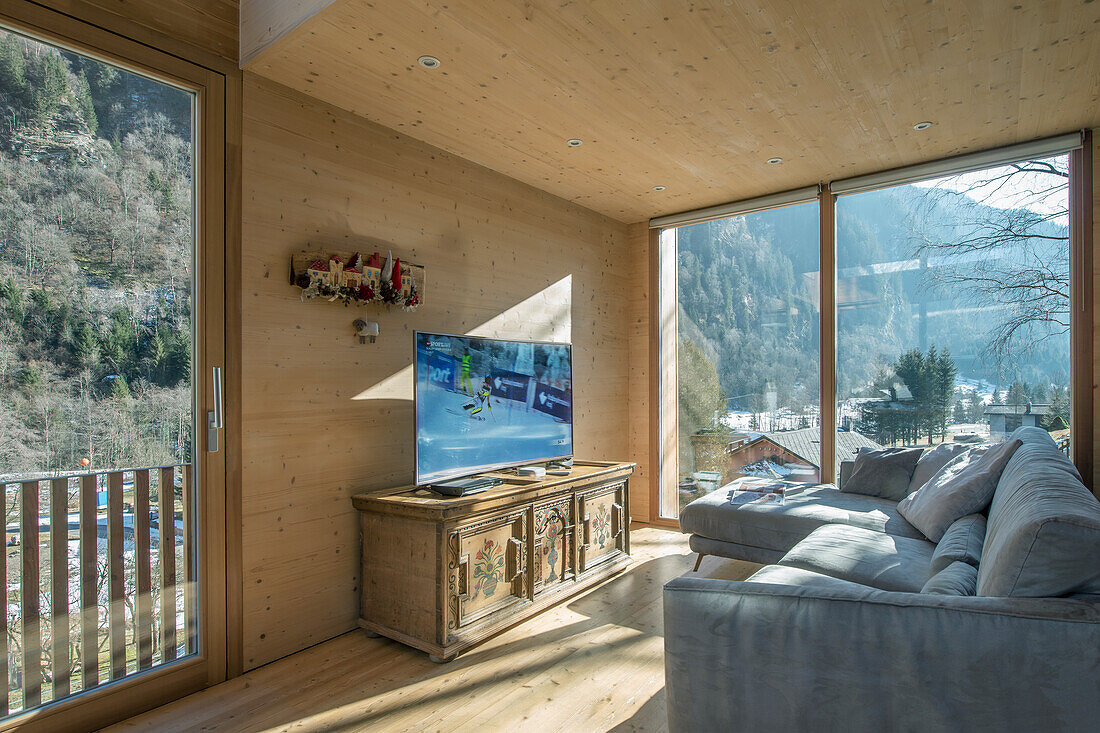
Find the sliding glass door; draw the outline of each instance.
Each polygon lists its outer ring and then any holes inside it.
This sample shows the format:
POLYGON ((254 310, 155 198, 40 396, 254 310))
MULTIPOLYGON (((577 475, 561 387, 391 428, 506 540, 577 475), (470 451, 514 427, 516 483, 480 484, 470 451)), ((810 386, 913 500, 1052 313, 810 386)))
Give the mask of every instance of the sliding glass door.
POLYGON ((166 681, 182 694, 224 674, 224 579, 211 599, 210 568, 224 567, 224 528, 207 523, 211 502, 224 504, 224 460, 216 450, 220 441, 217 368, 224 358, 224 188, 224 102, 216 76, 139 48, 134 63, 116 62, 114 53, 129 46, 113 37, 61 19, 80 37, 104 42, 95 51, 49 34, 32 23, 57 17, 32 9, 27 25, 0 27, 0 483, 6 530, 0 572, 6 579, 0 646, 0 717, 51 721, 45 726, 82 727, 164 696, 166 681), (141 65, 140 58, 165 61, 167 67, 141 65), (98 699, 105 713, 85 707, 98 699), (211 131, 211 115, 222 117, 211 131))

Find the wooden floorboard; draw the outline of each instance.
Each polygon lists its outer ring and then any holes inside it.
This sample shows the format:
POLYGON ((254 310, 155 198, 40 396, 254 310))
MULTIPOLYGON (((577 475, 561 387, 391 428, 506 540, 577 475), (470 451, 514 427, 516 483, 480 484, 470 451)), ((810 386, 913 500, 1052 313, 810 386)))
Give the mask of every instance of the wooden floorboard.
MULTIPOLYGON (((690 571, 694 561, 685 536, 675 531, 640 526, 630 534, 635 563, 618 576, 529 620, 442 666, 430 662, 425 654, 383 638, 371 639, 356 630, 108 729, 113 732, 152 731, 167 733, 190 731, 248 732, 469 731, 665 731, 661 586, 670 579, 690 571)), ((707 557, 699 574, 740 579, 757 569, 750 564, 707 557)))

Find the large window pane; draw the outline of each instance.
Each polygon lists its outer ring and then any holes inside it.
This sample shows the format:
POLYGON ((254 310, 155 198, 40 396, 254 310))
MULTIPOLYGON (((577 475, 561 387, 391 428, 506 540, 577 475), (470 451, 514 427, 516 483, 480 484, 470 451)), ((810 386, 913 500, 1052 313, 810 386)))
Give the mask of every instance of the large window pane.
POLYGON ((193 492, 192 289, 195 234, 193 223, 193 94, 88 57, 0 29, 0 480, 6 524, 4 564, 6 633, 0 641, 0 660, 7 674, 0 716, 27 710, 166 663, 196 651, 193 558, 193 492))
POLYGON ((678 430, 679 434, 677 498, 663 497, 662 512, 669 515, 696 498, 739 477, 748 476, 816 481, 820 464, 820 410, 818 278, 819 247, 817 202, 678 228, 677 234, 678 430))
MULTIPOLYGON (((999 441, 1021 424, 1043 427, 1068 451, 1070 431, 1070 317, 1068 156, 1058 156, 925 182, 841 197, 837 202, 837 423, 860 441, 884 446, 999 441)), ((838 440, 837 460, 851 460, 853 447, 838 440)))

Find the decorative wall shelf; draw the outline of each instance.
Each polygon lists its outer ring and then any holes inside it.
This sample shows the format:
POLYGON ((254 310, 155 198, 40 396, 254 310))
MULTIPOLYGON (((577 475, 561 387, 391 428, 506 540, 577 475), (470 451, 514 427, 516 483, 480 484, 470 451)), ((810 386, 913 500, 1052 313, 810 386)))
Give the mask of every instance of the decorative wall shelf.
POLYGON ((363 305, 378 304, 400 307, 405 310, 414 310, 422 301, 426 270, 422 266, 402 261, 388 253, 385 257, 377 251, 365 257, 358 253, 314 252, 292 254, 290 268, 290 283, 301 289, 301 299, 323 299, 348 305, 363 305))

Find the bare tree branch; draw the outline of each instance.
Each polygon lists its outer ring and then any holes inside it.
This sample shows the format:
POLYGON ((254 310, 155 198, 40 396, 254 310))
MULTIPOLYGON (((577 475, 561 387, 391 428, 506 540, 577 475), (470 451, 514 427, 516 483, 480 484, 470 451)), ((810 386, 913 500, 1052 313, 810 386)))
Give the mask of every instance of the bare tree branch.
POLYGON ((1023 161, 976 174, 952 177, 943 185, 927 189, 926 201, 914 231, 915 253, 925 263, 925 280, 931 288, 997 314, 981 352, 1001 365, 1036 349, 1040 344, 1068 332, 1070 317, 1070 292, 1067 227, 1062 223, 1068 219, 1068 159, 1060 158, 1023 161), (964 212, 963 222, 956 216, 943 217, 945 209, 964 212), (1003 208, 1005 200, 1015 202, 1015 208, 1003 208))

